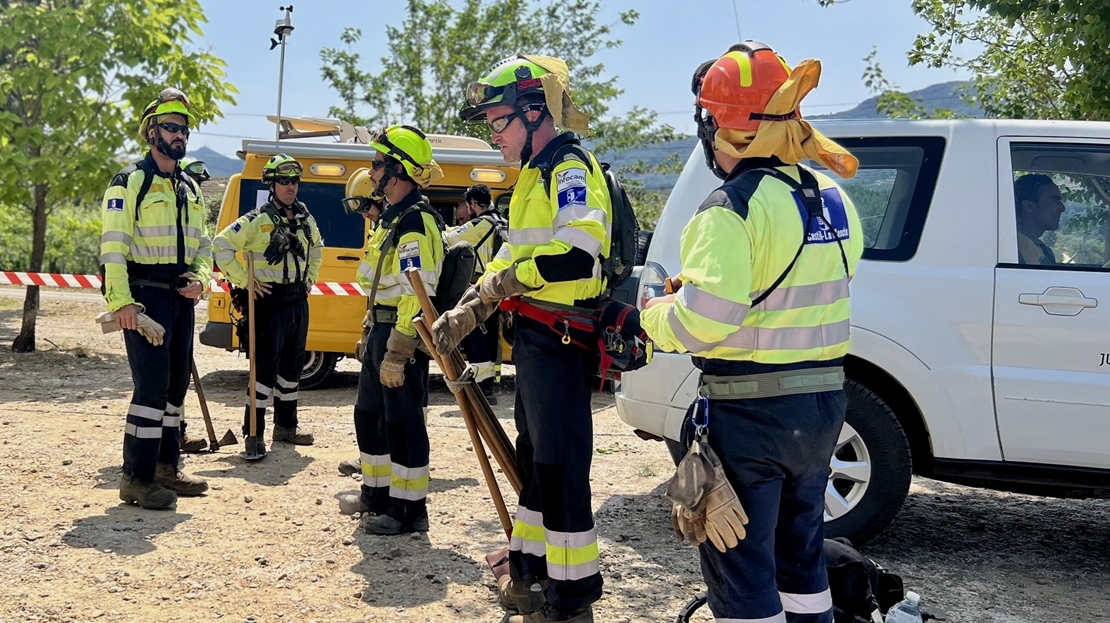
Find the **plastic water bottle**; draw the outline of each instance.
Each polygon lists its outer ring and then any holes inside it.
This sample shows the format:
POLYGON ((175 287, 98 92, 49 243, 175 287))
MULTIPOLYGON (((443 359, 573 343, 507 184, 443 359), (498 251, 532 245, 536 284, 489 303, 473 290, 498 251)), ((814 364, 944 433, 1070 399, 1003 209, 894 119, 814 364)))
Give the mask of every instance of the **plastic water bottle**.
POLYGON ((919 608, 920 595, 909 590, 906 594, 906 598, 897 604, 888 611, 886 618, 885 623, 922 623, 923 620, 919 608))

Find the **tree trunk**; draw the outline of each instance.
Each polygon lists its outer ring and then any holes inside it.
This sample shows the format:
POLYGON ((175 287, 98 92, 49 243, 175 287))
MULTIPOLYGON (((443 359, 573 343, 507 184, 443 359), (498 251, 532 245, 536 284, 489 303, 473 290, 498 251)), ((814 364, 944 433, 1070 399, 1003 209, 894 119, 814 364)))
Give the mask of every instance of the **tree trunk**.
MULTIPOLYGON (((45 238, 47 223, 47 205, 46 201, 49 188, 46 184, 35 184, 34 191, 33 233, 31 264, 29 268, 30 272, 41 272, 45 251, 45 238)), ((35 348, 35 334, 37 315, 40 305, 39 286, 28 286, 23 309, 23 315, 21 331, 14 341, 11 348, 15 352, 33 352, 35 348)))

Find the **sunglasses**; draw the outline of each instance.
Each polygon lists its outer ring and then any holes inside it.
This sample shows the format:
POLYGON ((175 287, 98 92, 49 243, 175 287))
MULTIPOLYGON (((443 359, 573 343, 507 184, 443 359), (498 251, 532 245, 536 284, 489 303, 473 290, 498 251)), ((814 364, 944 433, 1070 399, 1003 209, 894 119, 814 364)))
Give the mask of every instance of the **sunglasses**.
POLYGON ((383 167, 387 164, 385 160, 373 160, 371 163, 371 167, 374 171, 383 167))
POLYGON ((500 133, 504 131, 518 115, 517 111, 488 121, 486 122, 491 131, 496 133, 500 133))
POLYGON ((299 178, 291 177, 278 177, 280 178, 275 178, 274 182, 279 185, 286 185, 299 184, 300 180, 299 178))
POLYGON ((187 138, 190 134, 190 128, 186 125, 178 124, 170 122, 163 122, 158 124, 159 127, 172 134, 180 133, 187 138))

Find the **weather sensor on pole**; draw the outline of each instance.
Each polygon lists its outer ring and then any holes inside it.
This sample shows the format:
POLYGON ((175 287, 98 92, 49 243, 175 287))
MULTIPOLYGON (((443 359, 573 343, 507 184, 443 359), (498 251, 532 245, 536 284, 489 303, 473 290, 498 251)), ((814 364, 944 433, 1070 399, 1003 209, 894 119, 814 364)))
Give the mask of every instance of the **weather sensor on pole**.
POLYGON ((276 141, 281 139, 281 110, 284 64, 286 40, 294 29, 291 23, 291 14, 293 10, 293 5, 279 7, 279 10, 285 11, 285 17, 277 21, 273 32, 277 37, 277 40, 270 38, 271 44, 270 50, 272 50, 280 44, 281 45, 279 77, 277 108, 276 141))

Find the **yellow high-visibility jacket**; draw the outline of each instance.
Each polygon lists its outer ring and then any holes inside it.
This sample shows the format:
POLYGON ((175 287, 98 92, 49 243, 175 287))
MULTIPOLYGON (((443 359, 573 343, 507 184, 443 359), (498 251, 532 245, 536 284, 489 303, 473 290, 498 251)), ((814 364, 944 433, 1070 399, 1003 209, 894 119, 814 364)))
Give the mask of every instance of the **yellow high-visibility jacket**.
POLYGON ((211 279, 212 265, 211 243, 205 222, 205 209, 199 185, 176 167, 174 174, 162 174, 148 151, 143 161, 127 166, 115 175, 104 195, 102 206, 101 261, 104 293, 109 312, 137 302, 132 297, 129 281, 129 266, 171 265, 183 272, 192 272, 208 292, 211 279), (140 206, 136 204, 148 171, 154 172, 140 206))
POLYGON ((215 261, 227 279, 238 288, 246 287, 248 280, 246 268, 235 255, 237 251, 251 253, 254 259, 255 280, 271 283, 290 283, 296 280, 298 265, 301 278, 309 288, 317 281, 324 245, 319 228, 305 205, 297 201, 296 216, 292 219, 286 218, 277 207, 267 204, 244 215, 218 233, 213 240, 213 246, 215 261), (270 243, 272 233, 278 225, 291 232, 295 226, 295 235, 300 239, 306 254, 305 258, 297 258, 290 252, 277 264, 270 264, 265 258, 265 251, 270 243))
POLYGON ((564 132, 547 145, 521 171, 510 203, 507 241, 486 268, 485 275, 499 272, 516 263, 516 275, 523 285, 537 289, 524 294, 524 298, 566 305, 597 298, 605 287, 600 261, 609 255, 611 236, 612 211, 607 184, 600 165, 591 153, 589 166, 570 153, 552 167, 550 191, 546 188, 540 167, 546 165, 559 147, 574 139, 573 134, 564 132))
POLYGON ((495 245, 499 235, 496 231, 490 231, 495 227, 492 222, 493 216, 482 218, 486 215, 495 215, 494 211, 490 210, 460 226, 447 231, 444 237, 448 248, 460 242, 468 242, 475 250, 477 260, 475 268, 476 274, 482 274, 493 258, 495 245))
POLYGON ((396 330, 411 338, 417 335, 412 320, 420 311, 419 302, 404 271, 410 269, 418 270, 429 297, 434 296, 442 269, 445 252, 442 234, 434 216, 423 210, 413 210, 399 218, 409 208, 424 201, 418 190, 414 190, 396 205, 389 206, 382 215, 378 225, 371 235, 366 255, 358 268, 358 281, 369 296, 383 247, 388 244, 374 304, 396 307, 398 315, 396 330), (396 242, 387 242, 392 237, 396 242))
POLYGON ((681 287, 672 304, 657 305, 641 312, 641 325, 659 349, 715 359, 775 364, 836 359, 847 354, 849 343, 849 281, 863 252, 863 235, 858 216, 848 196, 829 177, 816 172, 823 205, 823 219, 813 219, 807 231, 808 212, 788 184, 772 175, 739 174, 754 168, 771 166, 799 181, 798 169, 769 158, 751 162, 745 161, 726 181, 733 193, 718 188, 706 200, 681 233, 681 287), (798 253, 804 234, 805 242, 793 268, 765 300, 753 308, 751 302, 771 287, 798 253), (835 237, 840 237, 844 258, 835 237))

